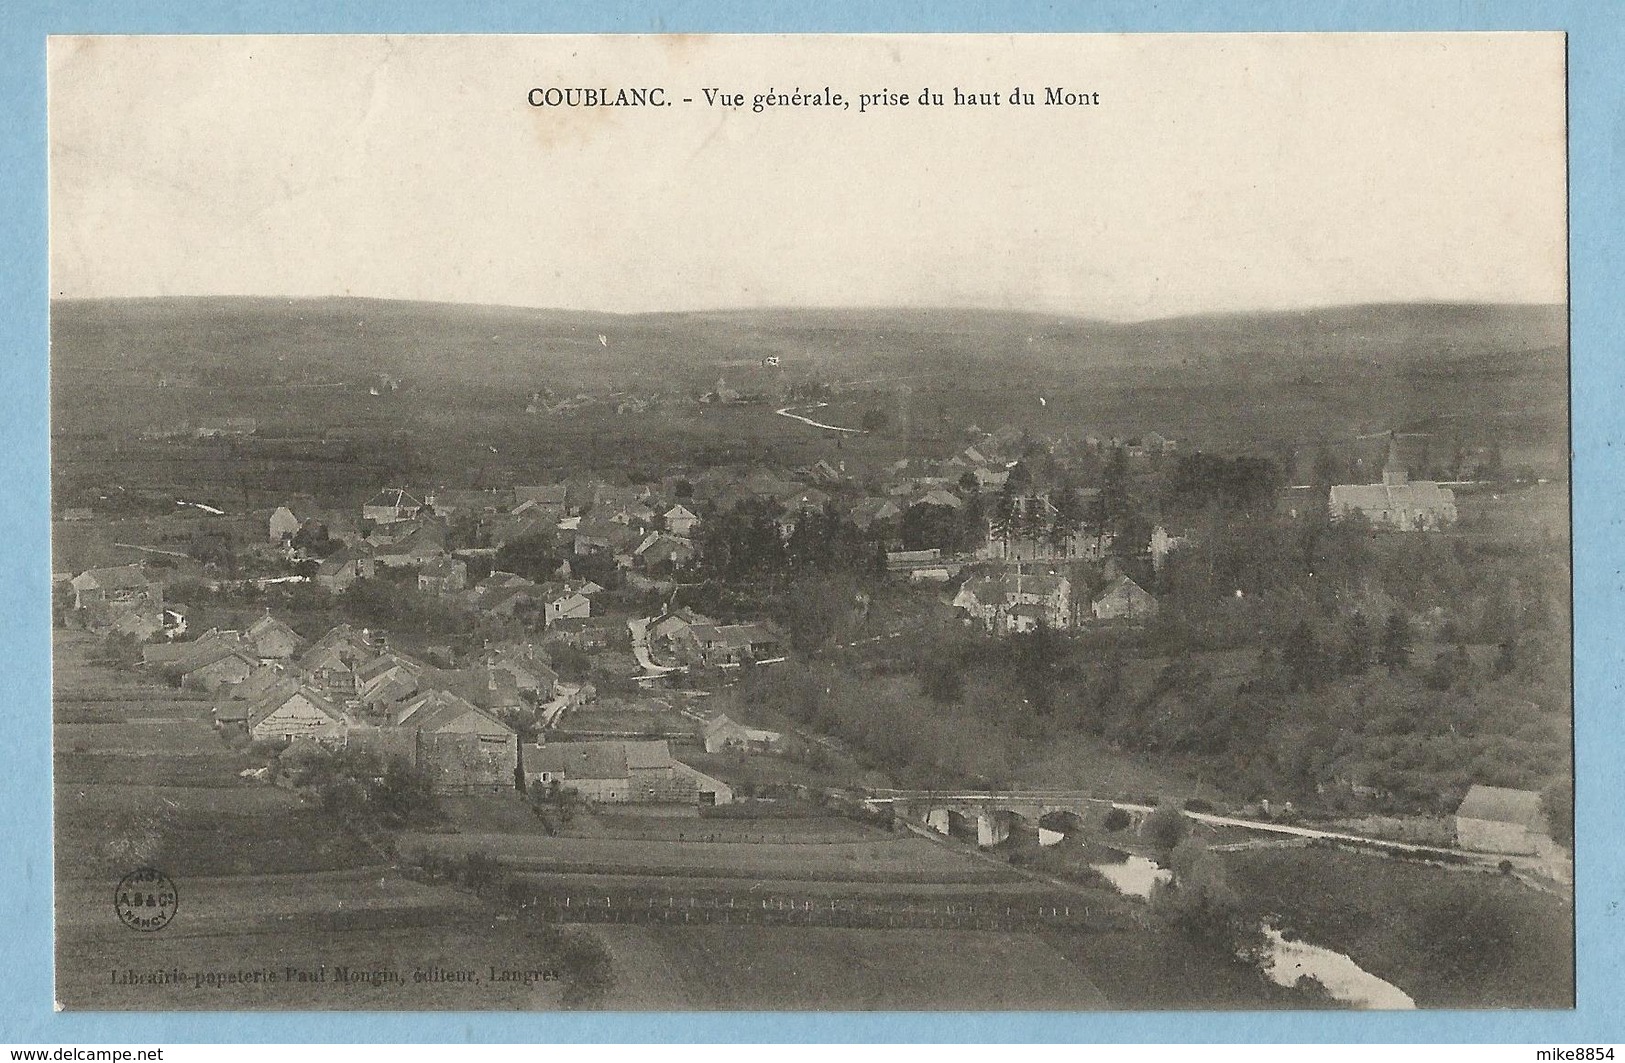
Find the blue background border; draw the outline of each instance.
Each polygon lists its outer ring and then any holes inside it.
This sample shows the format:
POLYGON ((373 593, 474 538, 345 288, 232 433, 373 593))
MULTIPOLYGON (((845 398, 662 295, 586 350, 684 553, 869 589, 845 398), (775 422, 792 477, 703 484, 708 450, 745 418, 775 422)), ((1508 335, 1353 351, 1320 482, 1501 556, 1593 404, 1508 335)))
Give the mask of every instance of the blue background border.
POLYGON ((1485 0, 1438 3, 1379 0, 1334 3, 1189 0, 1048 4, 1032 9, 1001 3, 905 3, 875 9, 858 0, 822 6, 720 0, 657 4, 615 3, 588 12, 583 4, 401 0, 389 3, 192 0, 41 3, 25 0, 0 20, 0 233, 0 509, 11 516, 9 536, 0 542, 0 675, 7 759, 0 778, 0 909, 9 915, 0 934, 8 964, 0 983, 0 1041, 40 1043, 267 1041, 1067 1041, 1608 1042, 1622 1031, 1616 994, 1625 965, 1625 864, 1620 847, 1620 736, 1612 710, 1619 688, 1617 621, 1625 581, 1613 541, 1625 510, 1610 478, 1617 470, 1618 404, 1625 378, 1614 350, 1625 316, 1619 261, 1625 242, 1621 155, 1625 144, 1625 17, 1613 2, 1485 0), (517 1015, 513 1014, 52 1014, 51 915, 47 302, 44 38, 51 33, 698 32, 949 32, 1351 30, 1516 30, 1567 30, 1569 43, 1576 668, 1579 1008, 1573 1013, 1247 1014, 1082 1014, 517 1015))

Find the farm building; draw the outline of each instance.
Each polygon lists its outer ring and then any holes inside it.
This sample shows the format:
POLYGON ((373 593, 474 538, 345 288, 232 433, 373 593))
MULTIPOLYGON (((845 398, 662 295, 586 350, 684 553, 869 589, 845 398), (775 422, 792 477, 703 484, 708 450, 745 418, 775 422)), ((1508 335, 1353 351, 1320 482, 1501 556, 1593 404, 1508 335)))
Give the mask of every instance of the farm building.
POLYGON ((211 692, 236 685, 246 680, 261 668, 261 661, 246 644, 234 645, 222 643, 210 643, 165 669, 178 678, 182 688, 211 692))
POLYGON ((304 639, 284 622, 272 617, 268 609, 265 614, 248 628, 245 637, 259 658, 269 660, 289 660, 304 644, 304 639))
POLYGON ((415 733, 417 765, 433 774, 437 791, 444 793, 504 792, 516 788, 518 776, 518 736, 514 730, 468 701, 449 692, 436 690, 417 695, 396 712, 391 724, 394 729, 406 729, 415 733))
POLYGON ((348 728, 348 718, 335 704, 316 691, 296 681, 284 680, 274 685, 266 695, 248 705, 245 721, 250 736, 256 740, 305 738, 321 740, 340 738, 348 728))
POLYGON ((734 750, 749 752, 764 752, 772 750, 782 742, 784 735, 779 732, 747 727, 733 720, 724 714, 719 714, 707 722, 703 730, 704 747, 707 753, 734 750))
POLYGON ((1462 848, 1479 852, 1529 855, 1549 849, 1553 845, 1541 810, 1540 795, 1531 791, 1474 784, 1468 791, 1456 813, 1457 844, 1462 848))
POLYGON ((273 544, 279 544, 292 538, 301 529, 301 523, 292 511, 287 506, 279 506, 271 514, 268 521, 268 541, 273 544))
POLYGON ((148 579, 140 563, 114 567, 91 569, 74 576, 70 582, 74 609, 86 609, 95 605, 114 604, 143 604, 160 605, 162 601, 162 586, 148 579))
POLYGON ((356 580, 372 578, 376 572, 376 563, 369 549, 362 546, 352 546, 344 548, 322 561, 317 571, 316 583, 333 593, 339 593, 351 586, 356 580))
POLYGON ((725 784, 673 759, 666 741, 636 741, 560 742, 528 747, 525 752, 525 776, 528 786, 561 786, 593 802, 705 805, 731 804, 733 791, 725 784))
POLYGON ((467 585, 467 564, 463 559, 452 557, 440 557, 429 561, 418 570, 417 584, 420 591, 429 593, 446 594, 462 591, 467 585))
POLYGON ((1126 575, 1120 575, 1110 583, 1091 601, 1091 613, 1095 620, 1141 619, 1155 615, 1157 608, 1157 600, 1126 575))
POLYGON ((662 514, 666 530, 679 537, 689 537, 699 522, 699 517, 686 507, 677 503, 662 514))
POLYGON ((673 639, 674 648, 688 663, 711 667, 736 667, 747 660, 760 661, 775 659, 782 654, 783 638, 762 623, 742 623, 730 625, 694 624, 676 634, 673 639))

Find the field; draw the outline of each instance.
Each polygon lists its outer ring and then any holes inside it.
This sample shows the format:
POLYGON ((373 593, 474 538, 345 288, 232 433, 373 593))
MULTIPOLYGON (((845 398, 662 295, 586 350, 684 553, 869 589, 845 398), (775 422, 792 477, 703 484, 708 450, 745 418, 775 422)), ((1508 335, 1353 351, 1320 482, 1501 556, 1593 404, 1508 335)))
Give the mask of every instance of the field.
POLYGON ((1452 870, 1321 849, 1271 849, 1226 855, 1236 885, 1263 912, 1277 917, 1281 930, 1345 953, 1370 972, 1406 990, 1422 1008, 1574 1007, 1573 911, 1570 901, 1535 891, 1510 878, 1471 871, 1452 870))
MULTIPOLYGON (((909 931, 742 927, 617 928, 611 946, 633 963, 664 965, 682 972, 683 1005, 692 1009, 797 1010, 1093 1010, 1112 1006, 1088 975, 1037 936, 968 931, 919 933, 909 931)), ((631 980, 616 1005, 632 1008, 650 1006, 635 997, 640 987, 631 980)))
MULTIPOLYGON (((486 833, 405 835, 400 842, 403 851, 419 848, 442 854, 485 852, 520 871, 673 878, 696 877, 779 882, 854 882, 888 884, 977 884, 1009 881, 1015 876, 909 835, 884 836, 858 841, 808 843, 711 841, 717 832, 704 820, 688 820, 689 827, 678 840, 581 837, 486 833)), ((740 826, 732 822, 720 830, 737 834, 740 826)))
POLYGON ((651 473, 739 461, 801 465, 825 456, 863 475, 903 455, 953 448, 965 426, 1013 424, 1039 434, 1134 435, 1154 430, 1207 449, 1261 451, 1397 427, 1481 446, 1493 440, 1548 477, 1566 470, 1566 332, 1561 308, 1444 306, 1353 307, 1298 313, 1203 317, 1127 324, 993 311, 755 311, 625 316, 368 301, 131 300, 57 303, 52 309, 54 480, 63 505, 98 505, 102 494, 153 492, 170 512, 177 490, 236 512, 307 494, 334 505, 394 480, 474 485, 510 477, 528 483, 593 469, 651 473), (826 421, 846 425, 878 407, 892 420, 886 433, 840 437, 774 415, 774 401, 715 409, 693 401, 722 375, 738 390, 775 397, 790 384, 837 386, 826 421), (645 413, 618 415, 604 403, 562 416, 525 416, 528 394, 545 385, 560 393, 661 395, 662 402, 645 413), (258 438, 144 442, 133 438, 139 428, 228 416, 256 417, 258 438), (368 397, 367 386, 381 371, 405 378, 404 390, 391 397, 368 397), (768 354, 781 356, 782 370, 756 368, 768 354))
POLYGON ((489 968, 551 970, 548 954, 505 922, 511 918, 456 890, 407 881, 379 851, 338 829, 292 793, 238 776, 249 760, 228 747, 208 721, 210 703, 93 661, 96 641, 78 633, 58 631, 55 640, 57 699, 55 794, 57 999, 64 1007, 101 1010, 214 1009, 557 1009, 559 981, 490 982, 489 968), (157 867, 174 881, 179 900, 174 921, 158 932, 136 933, 117 921, 112 902, 119 878, 140 867, 157 867), (474 971, 478 982, 413 981, 414 971, 438 968, 474 971), (172 972, 179 980, 121 985, 119 971, 172 972), (196 977, 258 971, 262 981, 197 984, 196 977), (355 984, 334 982, 340 966, 370 974, 355 984), (288 970, 326 971, 326 981, 289 980, 288 970))

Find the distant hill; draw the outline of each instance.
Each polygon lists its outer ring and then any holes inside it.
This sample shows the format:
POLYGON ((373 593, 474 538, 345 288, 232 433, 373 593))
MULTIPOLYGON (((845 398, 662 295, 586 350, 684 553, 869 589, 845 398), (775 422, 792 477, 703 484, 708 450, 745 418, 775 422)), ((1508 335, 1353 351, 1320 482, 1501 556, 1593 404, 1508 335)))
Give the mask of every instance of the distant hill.
POLYGON ((850 378, 876 374, 1018 371, 1025 376, 1068 378, 1101 367, 1171 367, 1193 364, 1273 369, 1350 359, 1386 362, 1392 369, 1425 371, 1537 352, 1566 353, 1566 311, 1562 306, 1401 304, 1183 317, 1132 323, 1114 323, 1060 315, 972 309, 763 309, 634 315, 358 299, 171 298, 55 301, 52 306, 52 359, 58 383, 70 385, 80 373, 149 375, 206 373, 244 383, 348 378, 380 373, 503 386, 634 386, 699 382, 770 355, 780 356, 787 370, 850 378))

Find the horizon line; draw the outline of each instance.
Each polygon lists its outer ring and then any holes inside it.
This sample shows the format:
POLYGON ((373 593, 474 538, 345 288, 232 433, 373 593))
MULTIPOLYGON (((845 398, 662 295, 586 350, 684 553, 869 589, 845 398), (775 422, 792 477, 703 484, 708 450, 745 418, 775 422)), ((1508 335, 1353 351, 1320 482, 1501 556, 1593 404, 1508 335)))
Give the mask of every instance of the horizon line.
POLYGON ((628 318, 720 314, 840 312, 940 313, 967 312, 1061 318, 1111 325, 1138 325, 1202 318, 1300 314, 1339 310, 1411 307, 1452 308, 1535 308, 1568 310, 1568 300, 1498 300, 1455 298, 1429 298, 1316 303, 1293 306, 1276 305, 1242 309, 1197 310, 1134 318, 1115 318, 1076 311, 977 304, 774 304, 651 310, 609 310, 594 308, 341 294, 329 295, 259 295, 231 294, 119 295, 52 295, 47 304, 85 303, 215 301, 302 303, 352 302, 499 310, 628 318))

